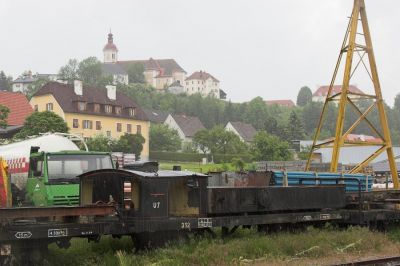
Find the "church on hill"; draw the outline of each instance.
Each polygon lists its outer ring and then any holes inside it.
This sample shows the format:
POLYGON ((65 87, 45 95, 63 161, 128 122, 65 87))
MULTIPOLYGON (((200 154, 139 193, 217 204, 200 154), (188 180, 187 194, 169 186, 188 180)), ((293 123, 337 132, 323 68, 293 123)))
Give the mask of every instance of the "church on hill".
POLYGON ((108 35, 108 39, 106 44, 103 49, 103 62, 102 67, 103 73, 113 76, 114 82, 118 82, 128 84, 129 80, 128 74, 128 70, 132 65, 139 64, 143 65, 145 82, 160 90, 165 89, 174 83, 184 84, 186 76, 186 71, 173 59, 155 59, 151 58, 146 60, 126 60, 122 61, 118 60, 118 51, 117 46, 114 44, 113 35, 110 31, 108 35))

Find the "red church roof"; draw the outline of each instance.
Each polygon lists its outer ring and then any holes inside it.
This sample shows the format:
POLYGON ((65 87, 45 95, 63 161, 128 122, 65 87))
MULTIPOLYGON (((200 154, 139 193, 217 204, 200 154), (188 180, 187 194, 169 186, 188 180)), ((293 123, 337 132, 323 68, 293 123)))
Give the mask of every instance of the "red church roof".
MULTIPOLYGON (((327 96, 328 90, 329 90, 329 86, 321 86, 314 92, 313 96, 327 96)), ((353 85, 350 85, 349 87, 349 91, 353 93, 362 94, 364 94, 364 92, 362 91, 357 87, 353 85)), ((331 96, 335 94, 337 94, 341 92, 342 88, 342 86, 340 85, 334 85, 332 89, 331 96)))
POLYGON ((291 100, 267 100, 264 102, 268 105, 271 105, 276 104, 280 106, 293 107, 295 106, 294 102, 291 100))
POLYGON ((0 105, 7 106, 10 110, 7 121, 7 124, 11 126, 19 125, 23 125, 25 121, 26 117, 33 113, 33 110, 27 99, 24 94, 5 91, 0 91, 0 105))

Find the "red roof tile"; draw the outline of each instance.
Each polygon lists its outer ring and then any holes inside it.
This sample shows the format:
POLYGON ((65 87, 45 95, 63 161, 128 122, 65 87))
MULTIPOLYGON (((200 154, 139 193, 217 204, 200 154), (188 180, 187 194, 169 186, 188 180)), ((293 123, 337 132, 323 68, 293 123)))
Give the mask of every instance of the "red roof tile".
MULTIPOLYGON (((314 92, 313 96, 327 96, 328 90, 329 90, 329 86, 321 86, 314 92)), ((349 91, 353 93, 364 94, 364 92, 360 90, 360 89, 353 85, 350 85, 349 87, 349 91)), ((341 90, 342 86, 340 85, 334 85, 332 89, 331 95, 337 94, 341 92, 342 88, 341 90)))
POLYGON ((290 107, 294 107, 295 105, 293 101, 291 100, 267 100, 264 102, 268 105, 271 105, 276 104, 282 106, 290 107))
POLYGON ((0 91, 0 105, 7 106, 10 110, 7 121, 7 124, 12 126, 19 125, 23 125, 25 121, 26 117, 33 113, 33 110, 27 99, 24 94, 4 91, 0 91))
POLYGON ((204 71, 197 71, 195 72, 185 79, 188 80, 194 79, 203 80, 207 80, 208 78, 212 78, 214 81, 219 82, 219 80, 214 77, 210 74, 204 71))

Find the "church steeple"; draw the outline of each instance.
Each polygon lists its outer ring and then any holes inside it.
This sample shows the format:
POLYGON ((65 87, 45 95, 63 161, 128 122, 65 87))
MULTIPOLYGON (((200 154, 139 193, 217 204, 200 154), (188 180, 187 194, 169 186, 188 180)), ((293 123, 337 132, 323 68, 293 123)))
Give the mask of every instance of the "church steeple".
POLYGON ((115 63, 117 62, 118 50, 116 46, 113 42, 113 35, 110 29, 110 33, 108 35, 108 43, 104 46, 103 50, 104 58, 104 63, 115 63))

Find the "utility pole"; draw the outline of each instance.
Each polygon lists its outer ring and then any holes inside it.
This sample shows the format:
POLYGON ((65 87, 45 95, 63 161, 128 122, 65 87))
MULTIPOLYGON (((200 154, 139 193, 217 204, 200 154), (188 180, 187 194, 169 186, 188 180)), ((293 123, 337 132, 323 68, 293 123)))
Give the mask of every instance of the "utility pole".
POLYGON ((332 148, 332 155, 330 169, 331 172, 337 172, 337 170, 341 148, 348 146, 376 146, 377 150, 370 155, 357 165, 350 170, 350 173, 356 173, 361 171, 374 159, 386 150, 395 190, 399 188, 397 169, 395 161, 387 118, 384 107, 380 84, 366 12, 364 0, 354 0, 353 8, 345 36, 323 108, 315 135, 305 170, 309 170, 310 165, 313 152, 320 148, 332 148), (333 101, 339 100, 335 134, 331 139, 318 143, 319 136, 322 128, 328 104, 333 101), (350 81, 354 73, 359 66, 364 66, 372 82, 374 89, 374 94, 369 95, 349 91, 350 81), (348 140, 348 136, 361 122, 365 122, 373 133, 379 138, 379 142, 370 143, 361 141, 348 140), (332 89, 334 85, 344 53, 346 55, 343 80, 340 93, 332 94, 332 89), (351 106, 359 118, 344 132, 344 124, 347 106, 351 106), (373 109, 379 113, 379 128, 370 121, 367 117, 373 109), (367 108, 362 110, 355 104, 356 100, 364 100, 371 100, 372 104, 367 108), (357 43, 357 36, 362 36, 364 40, 365 44, 357 43), (358 55, 358 60, 353 69, 353 60, 354 55, 358 55), (362 32, 357 32, 360 21, 361 23, 362 32), (369 59, 365 62, 365 57, 369 59))

